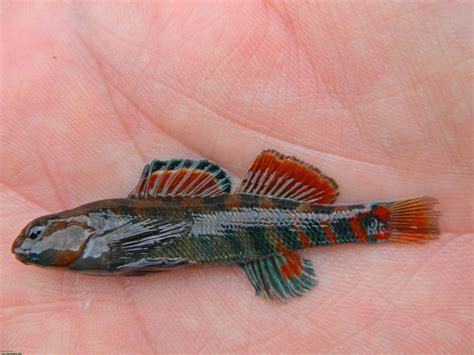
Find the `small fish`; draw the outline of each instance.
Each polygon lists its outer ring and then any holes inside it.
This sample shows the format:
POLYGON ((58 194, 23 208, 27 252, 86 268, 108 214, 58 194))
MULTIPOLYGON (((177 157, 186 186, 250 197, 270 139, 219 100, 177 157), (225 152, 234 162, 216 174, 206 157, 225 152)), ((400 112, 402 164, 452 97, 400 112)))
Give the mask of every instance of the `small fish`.
POLYGON ((427 196, 397 201, 383 201, 344 205, 334 205, 338 192, 337 183, 317 169, 297 159, 272 150, 265 150, 256 159, 235 191, 231 194, 231 181, 227 173, 217 165, 206 160, 175 159, 166 161, 155 160, 145 166, 138 183, 127 198, 98 201, 56 214, 48 215, 34 220, 25 227, 13 243, 12 251, 22 263, 65 268, 86 273, 118 275, 134 275, 169 270, 178 266, 198 264, 237 264, 244 269, 257 294, 270 300, 283 302, 302 295, 317 285, 312 262, 301 258, 296 251, 305 248, 350 243, 370 243, 375 244, 388 242, 421 243, 437 238, 439 213, 432 209, 438 200, 427 196))

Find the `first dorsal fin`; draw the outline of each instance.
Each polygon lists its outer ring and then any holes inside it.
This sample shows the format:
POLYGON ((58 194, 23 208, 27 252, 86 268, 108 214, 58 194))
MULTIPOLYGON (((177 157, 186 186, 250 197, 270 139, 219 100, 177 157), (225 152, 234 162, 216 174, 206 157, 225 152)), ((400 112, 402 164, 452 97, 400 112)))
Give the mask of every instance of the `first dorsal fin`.
POLYGON ((231 181, 226 171, 215 164, 206 160, 177 159, 167 160, 168 161, 155 160, 145 166, 139 181, 128 197, 138 199, 152 199, 157 197, 170 196, 217 196, 224 193, 229 193, 231 189, 231 181))
POLYGON ((334 202, 338 194, 338 187, 335 181, 325 175, 319 170, 292 156, 286 156, 274 150, 264 150, 256 159, 244 177, 236 192, 243 193, 256 194, 296 200, 309 204, 329 204, 334 202))

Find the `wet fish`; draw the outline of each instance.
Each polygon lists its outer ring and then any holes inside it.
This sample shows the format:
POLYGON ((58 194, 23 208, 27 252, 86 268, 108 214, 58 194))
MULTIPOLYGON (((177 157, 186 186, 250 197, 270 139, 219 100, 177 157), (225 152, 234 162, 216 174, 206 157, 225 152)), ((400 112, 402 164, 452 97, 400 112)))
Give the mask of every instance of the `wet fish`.
POLYGON ((231 194, 231 181, 227 173, 217 165, 206 160, 173 159, 166 161, 155 160, 145 166, 138 183, 127 198, 97 201, 67 211, 38 218, 27 225, 13 243, 12 250, 18 260, 26 264, 64 268, 92 274, 132 275, 169 270, 179 266, 197 264, 237 264, 244 269, 257 294, 270 300, 285 301, 304 294, 318 284, 311 261, 301 258, 296 251, 300 249, 346 243, 384 243, 388 242, 421 243, 434 239, 439 234, 438 225, 439 213, 432 209, 438 200, 427 196, 397 201, 383 201, 344 205, 334 205, 338 192, 338 184, 319 170, 294 157, 286 156, 274 150, 265 150, 256 159, 235 191, 231 194))

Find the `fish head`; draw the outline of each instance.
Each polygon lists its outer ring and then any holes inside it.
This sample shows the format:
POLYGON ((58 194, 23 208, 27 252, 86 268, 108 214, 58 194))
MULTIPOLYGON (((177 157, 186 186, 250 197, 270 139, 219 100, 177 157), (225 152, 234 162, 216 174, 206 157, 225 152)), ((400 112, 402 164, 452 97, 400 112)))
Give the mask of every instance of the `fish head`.
POLYGON ((94 226, 90 222, 86 216, 82 215, 50 215, 38 218, 29 223, 21 232, 15 240, 12 246, 11 250, 15 255, 18 260, 26 264, 35 264, 41 266, 62 266, 66 267, 75 261, 80 255, 88 240, 95 232, 94 226))

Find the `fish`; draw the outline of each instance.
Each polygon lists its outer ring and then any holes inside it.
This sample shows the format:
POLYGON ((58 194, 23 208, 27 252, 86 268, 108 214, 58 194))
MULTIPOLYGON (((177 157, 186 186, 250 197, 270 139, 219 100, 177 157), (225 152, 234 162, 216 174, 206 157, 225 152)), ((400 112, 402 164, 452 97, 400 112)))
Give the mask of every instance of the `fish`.
POLYGON ((136 185, 126 198, 100 200, 58 213, 37 218, 28 224, 14 241, 11 250, 20 262, 46 267, 55 267, 96 275, 139 275, 170 270, 188 265, 221 265, 236 264, 243 269, 256 293, 270 301, 285 302, 305 294, 318 284, 312 261, 299 256, 298 250, 302 249, 348 243, 376 244, 391 243, 424 243, 438 238, 440 212, 433 210, 438 200, 426 196, 397 200, 368 202, 353 204, 335 204, 338 194, 338 186, 335 181, 316 168, 292 156, 268 148, 259 154, 235 190, 231 192, 231 180, 229 174, 217 164, 207 160, 178 159, 154 160, 145 166, 136 185))

